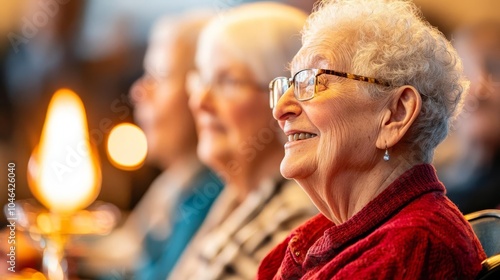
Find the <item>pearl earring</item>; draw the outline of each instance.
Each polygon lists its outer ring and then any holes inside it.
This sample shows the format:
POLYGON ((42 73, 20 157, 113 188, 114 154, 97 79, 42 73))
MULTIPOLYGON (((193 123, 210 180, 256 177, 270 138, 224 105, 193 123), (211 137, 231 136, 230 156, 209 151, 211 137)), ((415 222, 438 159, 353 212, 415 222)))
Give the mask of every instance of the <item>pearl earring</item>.
POLYGON ((386 148, 385 153, 383 157, 384 161, 389 161, 390 157, 387 146, 386 144, 386 148))

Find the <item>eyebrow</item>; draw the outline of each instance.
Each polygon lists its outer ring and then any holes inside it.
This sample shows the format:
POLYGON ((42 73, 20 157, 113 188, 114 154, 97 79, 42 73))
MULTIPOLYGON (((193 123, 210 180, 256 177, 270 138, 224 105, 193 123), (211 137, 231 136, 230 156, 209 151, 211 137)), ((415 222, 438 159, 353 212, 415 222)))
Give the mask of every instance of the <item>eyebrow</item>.
POLYGON ((291 74, 293 75, 297 72, 303 69, 320 68, 332 68, 331 65, 327 64, 328 63, 322 64, 327 61, 327 59, 324 55, 316 53, 311 55, 306 56, 302 54, 298 60, 296 55, 290 64, 290 70, 294 70, 294 69, 298 68, 297 65, 301 65, 302 67, 291 74))

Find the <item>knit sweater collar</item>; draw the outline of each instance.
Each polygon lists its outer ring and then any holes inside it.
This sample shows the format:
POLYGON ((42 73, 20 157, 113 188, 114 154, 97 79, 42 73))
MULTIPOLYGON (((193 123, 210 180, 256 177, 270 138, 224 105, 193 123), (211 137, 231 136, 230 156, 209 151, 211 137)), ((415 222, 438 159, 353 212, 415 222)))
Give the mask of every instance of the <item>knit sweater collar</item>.
MULTIPOLYGON (((390 186, 370 202, 360 211, 348 220, 340 225, 336 225, 321 214, 318 215, 296 230, 292 236, 293 247, 300 248, 310 248, 307 254, 310 257, 318 257, 332 253, 330 250, 340 248, 352 240, 368 232, 392 216, 399 210, 418 197, 426 193, 438 191, 444 194, 445 189, 438 179, 435 170, 432 165, 426 164, 417 165, 410 169, 389 185, 390 186), (293 238, 296 237, 303 237, 306 232, 302 232, 302 229, 307 229, 308 238, 293 238), (312 233, 310 229, 314 229, 312 233)), ((298 253, 295 260, 301 262, 305 256, 298 253)))

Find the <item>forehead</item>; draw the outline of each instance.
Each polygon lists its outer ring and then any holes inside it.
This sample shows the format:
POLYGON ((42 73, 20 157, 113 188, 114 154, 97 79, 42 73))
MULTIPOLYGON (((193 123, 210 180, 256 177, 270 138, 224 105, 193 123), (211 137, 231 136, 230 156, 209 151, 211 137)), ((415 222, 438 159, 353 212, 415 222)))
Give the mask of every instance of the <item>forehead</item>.
POLYGON ((161 71, 165 69, 169 69, 176 66, 180 66, 184 64, 187 58, 180 45, 177 41, 174 40, 170 41, 158 41, 150 43, 146 51, 144 62, 144 69, 152 71, 161 71), (184 61, 184 63, 180 62, 184 61))
POLYGON ((197 56, 196 63, 198 71, 205 80, 216 79, 220 77, 220 76, 239 75, 253 76, 251 68, 242 57, 229 46, 226 44, 219 42, 214 42, 211 44, 205 44, 206 47, 198 51, 197 56))
POLYGON ((290 67, 291 73, 292 75, 303 69, 315 68, 326 69, 334 69, 334 62, 333 58, 323 51, 325 50, 318 46, 303 46, 295 56, 292 61, 290 67))

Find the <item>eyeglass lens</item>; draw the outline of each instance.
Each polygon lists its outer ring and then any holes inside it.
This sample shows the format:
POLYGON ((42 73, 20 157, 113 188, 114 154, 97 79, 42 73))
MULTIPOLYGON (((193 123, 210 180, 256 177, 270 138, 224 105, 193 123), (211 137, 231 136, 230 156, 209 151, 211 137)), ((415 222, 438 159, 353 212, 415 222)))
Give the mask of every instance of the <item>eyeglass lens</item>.
MULTIPOLYGON (((300 101, 306 100, 312 98, 315 92, 316 78, 316 72, 311 69, 306 69, 296 73, 293 80, 294 86, 294 96, 300 101)), ((291 84, 288 78, 284 77, 279 77, 271 82, 270 103, 271 108, 274 108, 281 97, 289 88, 291 84)))
POLYGON ((316 73, 310 69, 306 69, 301 71, 297 73, 295 77, 294 88, 295 92, 294 93, 297 100, 301 101, 309 99, 313 96, 315 91, 316 77, 316 73))
POLYGON ((270 103, 271 108, 274 108, 276 105, 281 96, 288 90, 289 86, 289 79, 285 77, 280 77, 275 79, 271 82, 270 103))

